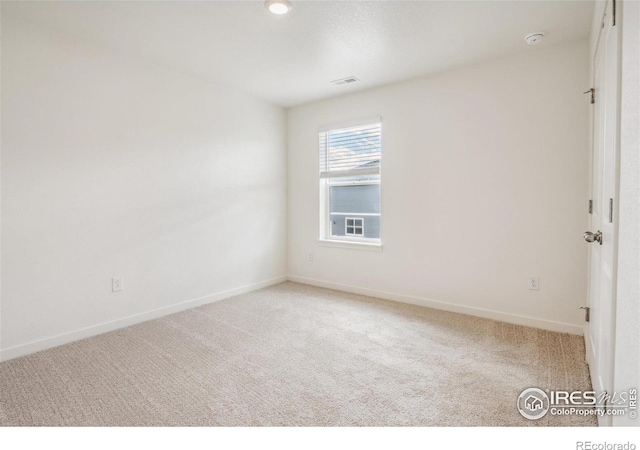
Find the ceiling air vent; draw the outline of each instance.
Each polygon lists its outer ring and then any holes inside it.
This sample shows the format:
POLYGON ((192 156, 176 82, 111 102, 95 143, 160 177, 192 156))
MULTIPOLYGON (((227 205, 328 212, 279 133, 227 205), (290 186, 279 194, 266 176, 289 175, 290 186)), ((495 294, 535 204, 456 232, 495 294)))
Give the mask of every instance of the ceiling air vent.
POLYGON ((331 82, 331 83, 337 86, 343 86, 341 85, 351 84, 356 82, 360 80, 354 76, 352 76, 345 78, 332 81, 331 82))

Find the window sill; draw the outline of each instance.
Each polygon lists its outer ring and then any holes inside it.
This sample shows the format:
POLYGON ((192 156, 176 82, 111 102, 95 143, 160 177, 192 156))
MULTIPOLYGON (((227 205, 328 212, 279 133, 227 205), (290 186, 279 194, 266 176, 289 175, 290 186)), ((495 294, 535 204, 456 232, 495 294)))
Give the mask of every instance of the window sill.
POLYGON ((319 245, 329 247, 349 249, 369 251, 381 252, 383 247, 381 243, 377 243, 361 242, 341 240, 319 239, 318 242, 319 245))

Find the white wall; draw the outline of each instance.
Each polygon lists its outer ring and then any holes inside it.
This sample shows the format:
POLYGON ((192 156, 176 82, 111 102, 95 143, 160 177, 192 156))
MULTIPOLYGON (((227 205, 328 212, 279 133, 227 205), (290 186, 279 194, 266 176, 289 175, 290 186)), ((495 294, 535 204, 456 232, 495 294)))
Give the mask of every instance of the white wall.
POLYGON ((2 25, 2 264, 2 354, 5 359, 218 298, 286 275, 286 175, 285 118, 283 110, 233 90, 69 39, 11 19, 4 15, 2 25), (125 292, 111 293, 112 276, 124 276, 125 292), (218 294, 192 303, 179 303, 218 294))
POLYGON ((588 98, 581 93, 588 87, 588 41, 557 47, 527 49, 527 53, 356 94, 297 107, 288 111, 289 217, 289 274, 296 280, 562 331, 582 334, 583 316, 578 307, 585 304, 587 248, 582 238, 587 222, 589 145, 588 136, 588 98), (384 248, 381 253, 325 247, 318 244, 318 169, 317 130, 321 125, 373 116, 380 115, 383 121, 382 194, 382 239, 384 248), (540 291, 527 291, 527 277, 540 276, 540 291), (314 262, 308 260, 308 252, 314 252, 314 262))
MULTIPOLYGON (((614 380, 614 391, 621 392, 631 388, 640 389, 640 333, 638 327, 640 319, 640 239, 638 231, 640 230, 640 2, 621 2, 620 16, 622 29, 621 94, 620 185, 620 196, 617 297, 616 302, 616 326, 614 380)), ((631 419, 628 415, 612 417, 612 425, 638 426, 640 418, 631 419)))

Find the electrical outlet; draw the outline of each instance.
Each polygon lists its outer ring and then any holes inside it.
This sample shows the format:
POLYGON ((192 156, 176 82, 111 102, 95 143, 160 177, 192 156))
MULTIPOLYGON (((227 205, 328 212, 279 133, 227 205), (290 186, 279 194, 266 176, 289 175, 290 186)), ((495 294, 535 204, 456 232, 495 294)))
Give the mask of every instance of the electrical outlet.
POLYGON ((112 278, 112 292, 116 292, 125 290, 124 289, 124 282, 123 277, 119 277, 115 278, 112 278))
POLYGON ((539 277, 529 277, 528 282, 528 289, 531 290, 539 290, 539 277))
POLYGON ((308 261, 313 262, 314 258, 314 256, 313 252, 309 252, 308 257, 308 261))

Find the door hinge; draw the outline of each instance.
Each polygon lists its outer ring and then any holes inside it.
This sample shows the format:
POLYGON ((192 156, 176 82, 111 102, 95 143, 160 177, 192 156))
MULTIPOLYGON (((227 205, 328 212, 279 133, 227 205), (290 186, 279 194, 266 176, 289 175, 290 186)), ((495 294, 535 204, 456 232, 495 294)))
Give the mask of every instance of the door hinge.
POLYGON ((616 0, 612 0, 612 26, 616 26, 616 0))
POLYGON ((588 213, 591 214, 593 213, 593 200, 590 199, 588 202, 588 213))
POLYGON ((609 200, 609 223, 613 223, 613 200, 611 197, 609 200))
POLYGON ((590 88, 589 90, 584 92, 583 94, 589 94, 590 92, 590 103, 593 104, 595 103, 595 88, 590 88))
POLYGON ((590 307, 580 307, 581 310, 582 308, 585 312, 585 320, 586 322, 590 322, 590 307))

